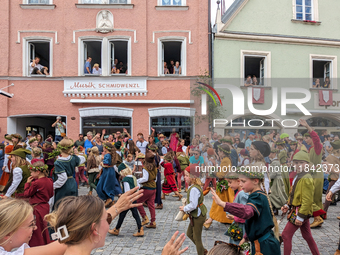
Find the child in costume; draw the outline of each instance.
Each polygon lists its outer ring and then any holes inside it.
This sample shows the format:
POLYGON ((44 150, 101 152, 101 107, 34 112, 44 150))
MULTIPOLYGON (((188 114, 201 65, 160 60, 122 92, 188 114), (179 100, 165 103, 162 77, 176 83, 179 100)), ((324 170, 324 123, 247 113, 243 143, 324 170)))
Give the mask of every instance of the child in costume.
POLYGON ((245 220, 245 228, 246 234, 244 238, 249 240, 252 245, 252 254, 261 254, 266 255, 281 254, 280 248, 280 244, 278 240, 279 236, 279 230, 277 222, 272 210, 270 200, 266 192, 261 190, 261 187, 264 187, 264 175, 261 169, 252 168, 249 170, 242 169, 238 172, 242 187, 245 192, 250 193, 246 205, 235 203, 231 203, 222 201, 215 192, 215 191, 211 189, 214 201, 226 211, 233 215, 245 220), (275 234, 272 229, 275 225, 275 234))
MULTIPOLYGON (((84 161, 84 163, 79 165, 76 169, 75 177, 77 184, 77 185, 79 189, 79 185, 84 183, 89 184, 88 181, 88 180, 85 176, 85 163, 84 161), (78 182, 81 181, 81 183, 78 182)), ((85 161, 86 161, 87 160, 87 156, 85 154, 84 149, 82 146, 78 146, 80 147, 74 149, 74 151, 75 155, 80 156, 78 155, 85 157, 85 161)), ((82 186, 84 186, 83 184, 82 186)))
MULTIPOLYGON (((26 148, 31 151, 35 148, 38 148, 39 143, 38 142, 37 138, 35 137, 31 137, 33 138, 29 139, 28 144, 29 146, 26 148)), ((27 158, 29 161, 32 160, 33 156, 30 154, 31 155, 27 155, 27 158)))
POLYGON ((73 149, 74 144, 72 140, 67 138, 64 138, 59 142, 57 147, 61 153, 57 160, 56 160, 54 164, 55 166, 53 174, 54 178, 54 184, 53 184, 55 192, 54 204, 54 208, 55 208, 59 200, 67 196, 78 196, 78 189, 76 181, 73 177, 75 174, 75 168, 81 164, 85 162, 85 158, 82 156, 71 155, 73 154, 73 149))
MULTIPOLYGON (((215 150, 212 148, 208 148, 205 156, 203 152, 204 161, 207 167, 216 165, 216 161, 215 150)), ((203 189, 207 194, 210 190, 210 188, 209 186, 211 181, 214 189, 216 189, 216 179, 215 177, 211 177, 209 171, 207 171, 206 176, 206 177, 203 189)))
MULTIPOLYGON (((239 245, 245 233, 245 220, 227 213, 227 218, 233 220, 233 222, 229 228, 225 233, 225 235, 230 236, 229 243, 239 245)), ((233 203, 238 203, 244 205, 247 203, 248 198, 249 194, 245 193, 242 189, 239 177, 237 173, 233 172, 229 172, 227 176, 228 186, 233 190, 236 192, 235 197, 233 203)))
POLYGON ((88 155, 87 166, 87 170, 89 178, 90 191, 89 191, 88 195, 92 195, 93 188, 94 189, 96 189, 96 178, 100 171, 101 156, 99 155, 99 151, 97 146, 94 146, 94 147, 87 149, 89 150, 88 155))
MULTIPOLYGON (((294 155, 301 150, 298 149, 298 142, 296 141, 290 141, 289 145, 290 145, 291 150, 291 154, 288 164, 289 162, 289 166, 291 166, 293 159, 294 155)), ((292 186, 292 182, 294 179, 296 175, 296 172, 295 171, 291 171, 289 174, 289 178, 290 186, 292 186)))
POLYGON ((117 178, 116 179, 116 174, 114 166, 119 166, 122 162, 121 157, 116 153, 116 149, 112 144, 108 142, 103 145, 103 149, 104 157, 103 161, 100 164, 102 168, 96 190, 99 197, 105 202, 105 206, 107 207, 111 206, 114 202, 114 197, 122 194, 122 191, 117 178))
POLYGON ((178 207, 180 210, 185 212, 189 214, 190 219, 190 223, 187 230, 187 235, 192 241, 195 244, 198 255, 204 255, 209 252, 204 248, 202 241, 202 235, 203 225, 205 221, 207 212, 207 207, 203 204, 204 198, 203 191, 200 185, 201 182, 199 178, 199 167, 192 167, 192 165, 185 168, 185 177, 184 177, 190 186, 187 193, 187 205, 178 207))
POLYGON ((34 230, 29 245, 31 247, 45 245, 51 242, 47 228, 47 223, 44 219, 45 215, 49 213, 50 210, 49 201, 53 196, 53 182, 51 178, 47 178, 48 174, 48 166, 41 162, 42 161, 38 161, 27 167, 31 173, 31 177, 28 177, 27 181, 24 187, 24 197, 29 198, 29 202, 33 208, 33 213, 35 217, 37 229, 34 230))
POLYGON ((122 162, 125 164, 133 170, 134 170, 135 166, 135 165, 136 160, 135 162, 134 157, 132 154, 127 154, 126 159, 122 162))
POLYGON ((171 164, 172 158, 168 152, 164 157, 164 162, 161 163, 161 165, 164 169, 164 175, 165 179, 163 184, 162 186, 162 190, 163 194, 162 199, 166 199, 165 198, 164 194, 169 194, 173 192, 179 197, 179 201, 182 199, 183 195, 181 195, 178 191, 175 179, 175 175, 173 167, 173 166, 172 162, 171 164))
POLYGON ((5 136, 5 143, 9 144, 5 146, 4 151, 4 159, 2 169, 3 172, 1 176, 0 183, 0 191, 2 192, 7 184, 9 180, 11 169, 11 162, 9 158, 9 153, 12 152, 12 151, 14 147, 12 143, 12 139, 10 135, 6 135, 8 136, 5 136))
POLYGON ((154 144, 149 146, 148 145, 148 149, 152 151, 155 154, 154 161, 157 168, 156 187, 156 191, 155 202, 156 206, 155 209, 163 209, 163 205, 161 197, 162 195, 162 191, 161 176, 160 167, 161 159, 158 153, 158 147, 154 144))
MULTIPOLYGON (((42 151, 39 147, 34 147, 31 151, 31 160, 28 159, 28 157, 26 159, 30 164, 34 164, 34 163, 39 161, 43 163, 44 163, 44 159, 42 157, 41 159, 42 151)), ((30 155, 26 155, 28 156, 29 156, 30 155)))
POLYGON ((45 141, 43 148, 43 156, 45 163, 46 164, 48 165, 49 175, 50 176, 52 176, 52 169, 54 168, 54 164, 55 158, 51 158, 49 157, 49 153, 52 153, 54 149, 53 145, 53 142, 51 138, 47 138, 45 141))
POLYGON ((30 175, 30 171, 28 169, 27 165, 26 156, 31 153, 30 151, 22 148, 21 148, 14 150, 10 153, 9 153, 12 164, 12 168, 13 178, 9 182, 7 185, 9 187, 5 195, 6 197, 10 197, 13 195, 17 198, 22 198, 23 196, 25 183, 30 175))
POLYGON ((307 242, 311 252, 314 255, 320 254, 317 246, 313 238, 310 227, 309 219, 313 214, 314 181, 309 171, 311 164, 308 153, 304 151, 300 151, 293 156, 293 163, 297 174, 294 179, 292 188, 289 197, 288 204, 283 206, 281 209, 283 213, 286 213, 289 208, 290 212, 287 217, 288 221, 282 234, 282 238, 284 243, 284 255, 290 255, 292 250, 292 239, 296 230, 300 228, 303 237, 307 242))
MULTIPOLYGON (((184 152, 177 152, 176 154, 181 168, 182 174, 181 172, 180 179, 178 179, 178 184, 179 190, 181 187, 181 178, 184 173, 185 168, 190 165, 189 158, 184 152)), ((187 192, 189 186, 187 182, 185 182, 185 192, 187 192)))
MULTIPOLYGON (((219 178, 219 182, 217 183, 217 187, 216 192, 220 199, 227 202, 232 202, 234 199, 235 193, 229 186, 228 188, 228 183, 225 177, 228 171, 231 166, 230 152, 230 148, 227 144, 218 145, 218 155, 221 161, 220 165, 220 169, 217 169, 214 173, 217 178, 219 178)), ((219 207, 213 200, 209 215, 209 219, 204 223, 204 226, 207 230, 211 225, 214 220, 223 223, 227 223, 231 224, 233 221, 227 218, 223 208, 219 207)))
POLYGON ((155 158, 156 154, 147 148, 146 147, 146 152, 145 159, 143 163, 143 171, 142 169, 143 176, 139 179, 137 181, 138 186, 143 188, 144 192, 143 191, 143 196, 138 199, 136 203, 146 203, 151 215, 151 223, 147 216, 145 211, 143 205, 139 206, 138 210, 143 220, 142 222, 142 226, 146 225, 147 228, 156 228, 156 219, 155 206, 156 188, 157 168, 155 162, 155 158), (150 223, 149 225, 146 224, 150 223))
MULTIPOLYGON (((136 221, 138 229, 138 231, 132 236, 139 237, 145 236, 144 235, 143 227, 141 225, 141 221, 136 207, 135 207, 128 210, 124 211, 119 214, 119 218, 116 227, 113 229, 108 231, 109 233, 113 235, 118 236, 120 231, 121 226, 129 210, 132 212, 132 215, 136 221)), ((122 181, 123 193, 124 193, 132 189, 137 186, 137 182, 136 177, 132 176, 132 171, 128 166, 123 163, 121 163, 118 168, 119 174, 123 177, 122 181)))
POLYGON ((280 162, 277 157, 277 155, 279 151, 276 149, 272 149, 269 158, 271 160, 270 167, 269 175, 271 180, 270 187, 271 192, 269 195, 270 199, 272 203, 273 209, 275 215, 278 215, 278 211, 286 202, 288 198, 288 197, 285 191, 285 186, 282 178, 281 171, 281 166, 280 162))

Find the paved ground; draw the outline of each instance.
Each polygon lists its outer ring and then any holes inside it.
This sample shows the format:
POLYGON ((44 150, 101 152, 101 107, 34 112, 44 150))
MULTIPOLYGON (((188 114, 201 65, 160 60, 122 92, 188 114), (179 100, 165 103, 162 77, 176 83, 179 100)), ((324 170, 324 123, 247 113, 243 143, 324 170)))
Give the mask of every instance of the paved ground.
MULTIPOLYGON (((161 254, 163 247, 170 239, 174 232, 178 230, 185 234, 190 220, 179 222, 174 220, 178 212, 178 207, 182 204, 175 198, 168 196, 164 202, 164 206, 163 210, 156 210, 156 217, 157 229, 145 229, 145 236, 137 238, 131 235, 137 231, 136 223, 132 216, 131 212, 128 213, 121 228, 120 234, 117 238, 108 234, 106 238, 105 246, 96 250, 92 254, 98 255, 133 254, 138 254, 142 255, 149 254, 161 254)), ((339 222, 336 218, 340 213, 340 202, 338 206, 330 206, 328 216, 321 228, 312 231, 313 236, 317 244, 322 255, 334 254, 339 238, 339 222)), ((205 248, 209 250, 213 247, 215 240, 228 241, 228 237, 223 234, 227 229, 226 225, 214 221, 209 230, 203 230, 202 238, 205 248)), ((307 244, 301 235, 299 229, 294 236, 293 245, 293 250, 292 254, 297 255, 311 254, 307 244)), ((182 247, 189 246, 189 250, 184 254, 196 254, 196 249, 192 242, 187 238, 182 247)), ((212 202, 211 194, 207 194, 204 202, 208 209, 210 209, 212 202)), ((80 194, 87 194, 87 188, 81 187, 80 194)), ((280 223, 280 230, 282 231, 287 221, 285 220, 280 223)), ((111 224, 111 230, 115 227, 118 217, 111 224)), ((148 216, 150 216, 148 209, 146 209, 148 216)))

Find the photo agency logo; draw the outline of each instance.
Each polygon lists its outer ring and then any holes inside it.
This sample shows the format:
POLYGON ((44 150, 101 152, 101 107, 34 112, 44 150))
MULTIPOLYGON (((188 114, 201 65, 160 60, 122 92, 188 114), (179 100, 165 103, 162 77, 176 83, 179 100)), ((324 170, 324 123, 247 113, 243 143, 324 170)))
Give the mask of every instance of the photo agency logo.
MULTIPOLYGON (((214 93, 220 102, 221 106, 225 106, 223 108, 230 111, 232 106, 232 114, 228 111, 228 116, 245 116, 245 99, 247 102, 248 111, 253 115, 262 116, 268 116, 274 113, 278 115, 285 116, 287 115, 287 105, 291 105, 304 115, 308 116, 312 115, 308 109, 303 105, 311 100, 311 92, 307 89, 295 87, 283 87, 279 88, 275 87, 271 87, 272 97, 272 104, 265 109, 256 109, 254 105, 253 99, 258 97, 257 92, 265 87, 248 87, 247 90, 247 100, 246 98, 242 90, 239 86, 228 84, 215 84, 214 88, 206 83, 199 82, 197 83, 209 89, 210 91, 204 88, 198 88, 206 93, 201 95, 201 115, 209 115, 207 107, 207 95, 209 95, 217 106, 216 100, 210 90, 214 93), (232 97, 228 104, 222 104, 221 97, 226 97, 230 92, 232 97), (280 106, 280 111, 276 112, 278 106, 280 106), (279 96, 280 98, 280 105, 279 102, 279 96)), ((239 126, 255 128, 269 125, 265 122, 271 123, 270 126, 274 127, 276 121, 280 122, 283 127, 287 128, 291 128, 299 126, 298 120, 292 119, 250 119, 235 122, 235 120, 226 118, 213 119, 213 127, 224 127, 228 125, 232 127, 241 127, 239 126)))

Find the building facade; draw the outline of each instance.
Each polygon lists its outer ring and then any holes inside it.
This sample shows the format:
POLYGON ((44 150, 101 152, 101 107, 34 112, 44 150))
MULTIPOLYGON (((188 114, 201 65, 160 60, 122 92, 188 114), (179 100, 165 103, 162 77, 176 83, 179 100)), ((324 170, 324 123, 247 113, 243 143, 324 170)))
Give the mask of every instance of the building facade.
POLYGON ((222 118, 229 120, 228 125, 219 125, 214 129, 222 134, 245 131, 257 131, 263 135, 271 129, 276 129, 280 132, 287 132, 292 136, 295 132, 304 130, 295 125, 299 118, 307 119, 311 126, 318 131, 325 129, 334 134, 339 134, 340 118, 340 112, 337 74, 340 70, 336 60, 340 57, 340 32, 334 28, 340 24, 340 20, 336 11, 340 6, 340 2, 333 0, 328 1, 312 0, 287 0, 281 1, 259 0, 252 1, 246 0, 235 0, 228 10, 222 15, 218 13, 215 28, 213 59, 215 84, 232 84, 241 90, 244 96, 245 114, 234 114, 232 106, 233 97, 230 91, 226 92, 220 85, 215 88, 224 96, 224 103, 230 105, 222 118), (308 95, 312 96, 302 104, 312 115, 305 115, 295 104, 289 103, 285 112, 281 107, 282 96, 291 99, 294 103, 308 95), (255 109, 260 110, 273 110, 263 114, 255 114, 248 105, 248 85, 246 80, 248 75, 256 77, 257 84, 249 89, 252 93, 251 100, 255 109), (230 126, 231 120, 242 124, 230 126), (274 99, 277 94, 276 109, 274 99))
POLYGON ((57 116, 61 116, 68 127, 66 132, 69 137, 77 137, 78 133, 85 133, 89 131, 99 132, 105 128, 109 134, 125 128, 135 137, 140 132, 149 135, 151 126, 168 136, 174 127, 182 137, 194 133, 194 128, 190 119, 194 114, 190 107, 190 81, 209 69, 208 52, 208 1, 200 0, 156 0, 148 1, 126 0, 71 0, 66 1, 46 0, 23 0, 23 2, 6 0, 2 2, 0 19, 2 24, 0 31, 3 42, 0 48, 1 61, 0 66, 0 90, 13 95, 12 99, 0 95, 0 136, 9 133, 19 133, 23 136, 34 129, 45 137, 49 133, 54 134, 54 130, 51 126, 57 116), (171 60, 178 61, 181 70, 176 73, 168 74, 164 68, 164 61, 169 66, 171 60), (97 74, 88 74, 84 63, 91 57, 90 70, 97 63, 100 69, 97 74), (38 74, 31 64, 37 56, 40 60, 39 64, 49 69, 38 68, 42 74, 38 74))

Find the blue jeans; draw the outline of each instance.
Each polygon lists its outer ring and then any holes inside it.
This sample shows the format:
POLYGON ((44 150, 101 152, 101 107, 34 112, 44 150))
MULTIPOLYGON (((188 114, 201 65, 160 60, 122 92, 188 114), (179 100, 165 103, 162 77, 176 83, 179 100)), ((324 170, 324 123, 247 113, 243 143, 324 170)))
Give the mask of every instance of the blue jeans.
POLYGON ((329 183, 328 178, 329 175, 325 173, 324 174, 324 179, 323 190, 326 191, 327 191, 329 183))
POLYGON ((63 138, 62 136, 58 135, 55 136, 55 141, 56 143, 60 142, 63 138))

